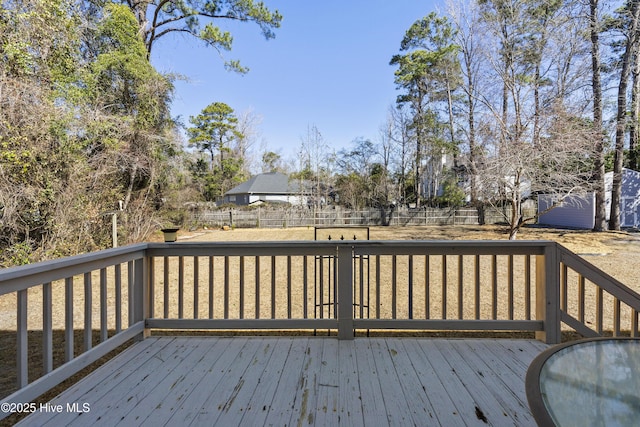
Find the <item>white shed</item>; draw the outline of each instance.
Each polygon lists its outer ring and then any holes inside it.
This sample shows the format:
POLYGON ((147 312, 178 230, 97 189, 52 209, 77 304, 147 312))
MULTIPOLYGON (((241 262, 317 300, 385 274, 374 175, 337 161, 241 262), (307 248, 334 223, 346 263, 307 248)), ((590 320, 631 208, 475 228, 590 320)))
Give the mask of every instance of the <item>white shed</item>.
MULTIPOLYGON (((567 197, 556 207, 541 215, 538 219, 538 224, 551 226, 577 228, 592 229, 595 224, 595 193, 589 193, 584 196, 571 196, 567 197)), ((544 212, 557 201, 557 196, 542 194, 538 196, 538 212, 544 212)))
MULTIPOLYGON (((640 227, 640 172, 624 168, 622 174, 622 186, 620 212, 620 223, 622 227, 640 227)), ((607 205, 607 220, 610 210, 613 173, 609 172, 605 176, 606 199, 607 205)))
MULTIPOLYGON (((538 220, 538 224, 553 226, 579 228, 592 229, 595 224, 595 193, 589 193, 584 196, 572 196, 565 198, 561 205, 540 216, 538 220)), ((624 168, 622 175, 621 214, 620 223, 622 227, 640 227, 640 172, 624 168)), ((607 221, 610 213, 613 173, 609 172, 605 176, 606 203, 607 221)), ((543 212, 556 200, 553 195, 538 195, 538 212, 543 212)))

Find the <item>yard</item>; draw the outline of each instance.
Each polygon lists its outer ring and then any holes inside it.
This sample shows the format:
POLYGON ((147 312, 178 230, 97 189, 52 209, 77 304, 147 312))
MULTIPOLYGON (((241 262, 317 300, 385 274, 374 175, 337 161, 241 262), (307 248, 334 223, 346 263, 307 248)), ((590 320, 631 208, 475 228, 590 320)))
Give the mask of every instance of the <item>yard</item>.
MULTIPOLYGON (((640 291, 640 283, 635 265, 640 262, 640 232, 611 232, 595 233, 591 231, 532 227, 524 227, 518 235, 518 240, 549 240, 558 242, 572 251, 584 257, 589 261, 636 291, 640 291)), ((506 231, 504 227, 492 225, 481 226, 477 225, 461 226, 370 227, 370 240, 506 240, 506 231)), ((180 231, 178 235, 179 241, 262 241, 285 240, 314 240, 314 228, 307 228, 208 230, 180 231)), ((336 231, 352 239, 352 235, 347 236, 344 228, 336 231)), ((161 241, 163 236, 159 233, 154 236, 154 240, 161 241)))

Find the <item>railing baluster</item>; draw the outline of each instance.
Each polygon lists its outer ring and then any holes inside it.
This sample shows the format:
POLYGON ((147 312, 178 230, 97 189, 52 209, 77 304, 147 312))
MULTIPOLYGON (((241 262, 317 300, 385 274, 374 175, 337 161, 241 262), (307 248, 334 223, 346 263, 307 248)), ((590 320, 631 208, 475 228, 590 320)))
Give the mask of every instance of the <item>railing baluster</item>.
POLYGON ((287 318, 290 319, 292 318, 292 259, 290 255, 287 258, 287 318))
POLYGON ((491 284, 492 288, 491 287, 492 293, 492 319, 495 320, 497 319, 498 298, 497 293, 498 293, 497 276, 497 256, 492 254, 492 261, 491 268, 492 280, 491 284))
POLYGON ((107 272, 105 267, 100 270, 100 341, 103 342, 108 339, 108 329, 107 306, 107 272))
MULTIPOLYGON (((359 299, 359 314, 360 318, 364 318, 364 307, 365 303, 364 294, 364 257, 365 256, 361 255, 358 257, 359 261, 359 294, 360 292, 359 299)), ((367 306, 369 302, 367 297, 367 306)), ((368 281, 368 276, 367 279, 368 281)))
POLYGON ((561 272, 560 287, 561 291, 560 306, 563 311, 567 312, 568 302, 568 269, 567 265, 563 263, 561 268, 561 272))
POLYGON ((531 287, 532 283, 531 274, 531 255, 526 255, 525 258, 525 320, 531 320, 531 313, 532 309, 531 304, 531 287))
POLYGON ((92 276, 90 272, 84 274, 84 295, 85 299, 84 310, 84 351, 89 351, 92 347, 92 276))
POLYGON ((122 332, 122 288, 121 267, 120 263, 114 266, 115 292, 115 328, 116 334, 122 332))
POLYGON ((24 388, 28 383, 28 290, 21 290, 17 292, 17 384, 18 388, 24 388))
POLYGON ((464 264, 463 255, 459 255, 458 258, 458 319, 463 319, 464 307, 464 302, 463 297, 464 291, 463 287, 464 281, 464 264))
POLYGON ((631 314, 631 337, 638 337, 638 312, 636 309, 632 309, 631 314))
POLYGON ((43 361, 43 374, 46 374, 52 371, 53 367, 53 349, 52 326, 52 286, 51 282, 43 284, 43 361))
POLYGON ((381 267, 380 263, 381 259, 380 255, 375 255, 375 262, 376 265, 375 270, 376 280, 375 284, 376 302, 375 318, 380 319, 381 295, 381 280, 380 276, 381 272, 381 267))
POLYGON ((276 257, 271 255, 271 319, 276 319, 276 257))
POLYGON ((244 256, 240 256, 239 259, 239 320, 244 318, 245 284, 245 279, 244 275, 245 263, 244 256))
POLYGON ((315 273, 316 286, 314 286, 314 313, 316 318, 323 318, 323 285, 324 281, 323 276, 324 276, 323 263, 323 256, 314 256, 314 275, 315 273))
POLYGON ((65 362, 68 362, 73 359, 74 355, 74 317, 73 312, 74 312, 73 289, 74 277, 65 278, 65 362))
POLYGON ((578 318, 580 322, 584 324, 585 320, 585 279, 583 275, 579 275, 578 280, 578 318))
POLYGON ((184 316, 184 257, 180 256, 178 259, 178 318, 183 320, 184 316))
POLYGON ((392 319, 397 319, 397 256, 393 254, 392 259, 392 315, 392 319))
POLYGON ((597 287, 596 294, 596 331, 601 335, 603 331, 603 290, 601 287, 597 287))
MULTIPOLYGON (((260 257, 255 255, 255 318, 260 320, 260 257)), ((307 266, 305 261, 305 276, 304 280, 305 294, 305 303, 304 301, 305 307, 305 319, 306 317, 307 310, 306 293, 307 281, 306 274, 306 270, 307 266)), ((306 262, 306 256, 305 259, 306 262)))
POLYGON ((620 336, 620 330, 621 310, 621 306, 620 301, 618 298, 614 298, 613 303, 613 323, 614 321, 613 330, 613 336, 615 337, 620 336))
POLYGON ((164 318, 169 318, 170 293, 169 282, 169 257, 165 256, 164 259, 164 289, 164 318))
POLYGON ((194 277, 193 290, 193 318, 198 320, 199 316, 199 257, 194 255, 193 261, 194 265, 193 270, 194 277))
POLYGON ((135 291, 134 284, 135 280, 134 271, 134 261, 128 261, 127 266, 127 274, 128 298, 128 323, 131 327, 135 322, 135 299, 134 295, 135 291))
POLYGON ((214 319, 214 257, 209 255, 209 270, 208 274, 209 286, 209 319, 214 319))
POLYGON ((425 319, 430 319, 430 256, 425 254, 425 319))
POLYGON ((409 255, 408 260, 408 318, 413 320, 413 255, 409 255))
POLYGON ((153 257, 148 257, 147 259, 149 264, 147 269, 149 274, 148 283, 149 288, 148 303, 149 317, 155 317, 155 262, 153 257))
POLYGON ((230 285, 229 283, 230 279, 230 273, 229 256, 225 256, 224 259, 224 315, 224 319, 229 319, 229 305, 230 293, 229 295, 230 285))
POLYGON ((447 255, 442 255, 442 319, 447 319, 447 255))
POLYGON ((514 256, 509 254, 508 259, 508 268, 507 266, 508 274, 508 319, 513 321, 514 317, 514 256))
POLYGON ((480 275, 480 271, 481 273, 480 264, 481 260, 480 255, 475 255, 474 259, 475 279, 474 277, 475 307, 475 319, 478 320, 480 319, 481 302, 480 275))

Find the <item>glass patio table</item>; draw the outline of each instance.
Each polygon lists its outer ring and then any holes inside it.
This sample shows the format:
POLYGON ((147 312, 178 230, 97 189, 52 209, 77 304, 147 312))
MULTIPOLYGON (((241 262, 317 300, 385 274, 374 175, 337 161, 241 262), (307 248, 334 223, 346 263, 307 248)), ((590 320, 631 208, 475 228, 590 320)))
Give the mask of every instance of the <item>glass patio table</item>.
POLYGON ((640 339, 628 338, 598 338, 577 341, 552 347, 535 358, 528 369, 526 379, 526 390, 528 402, 537 423, 541 426, 627 426, 640 425, 640 339))

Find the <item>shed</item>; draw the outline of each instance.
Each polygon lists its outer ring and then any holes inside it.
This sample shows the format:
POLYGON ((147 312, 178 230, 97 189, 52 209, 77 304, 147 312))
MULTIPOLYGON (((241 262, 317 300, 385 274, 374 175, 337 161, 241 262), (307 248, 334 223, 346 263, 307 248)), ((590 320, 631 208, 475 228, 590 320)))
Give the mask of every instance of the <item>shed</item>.
MULTIPOLYGON (((540 216, 538 220, 538 224, 553 226, 592 229, 595 224, 595 193, 589 193, 583 196, 568 196, 561 205, 540 216)), ((621 214, 620 223, 622 227, 640 227, 640 172, 624 168, 622 174, 621 214)), ((610 212, 613 171, 605 175, 606 204, 607 220, 610 212)), ((538 212, 543 212, 556 200, 554 195, 542 194, 538 196, 538 212)))
POLYGON ((235 187, 224 194, 223 203, 231 203, 239 205, 248 205, 261 202, 284 203, 288 203, 294 205, 306 205, 308 196, 303 187, 299 182, 290 180, 287 175, 277 172, 271 172, 255 175, 250 179, 235 187))

